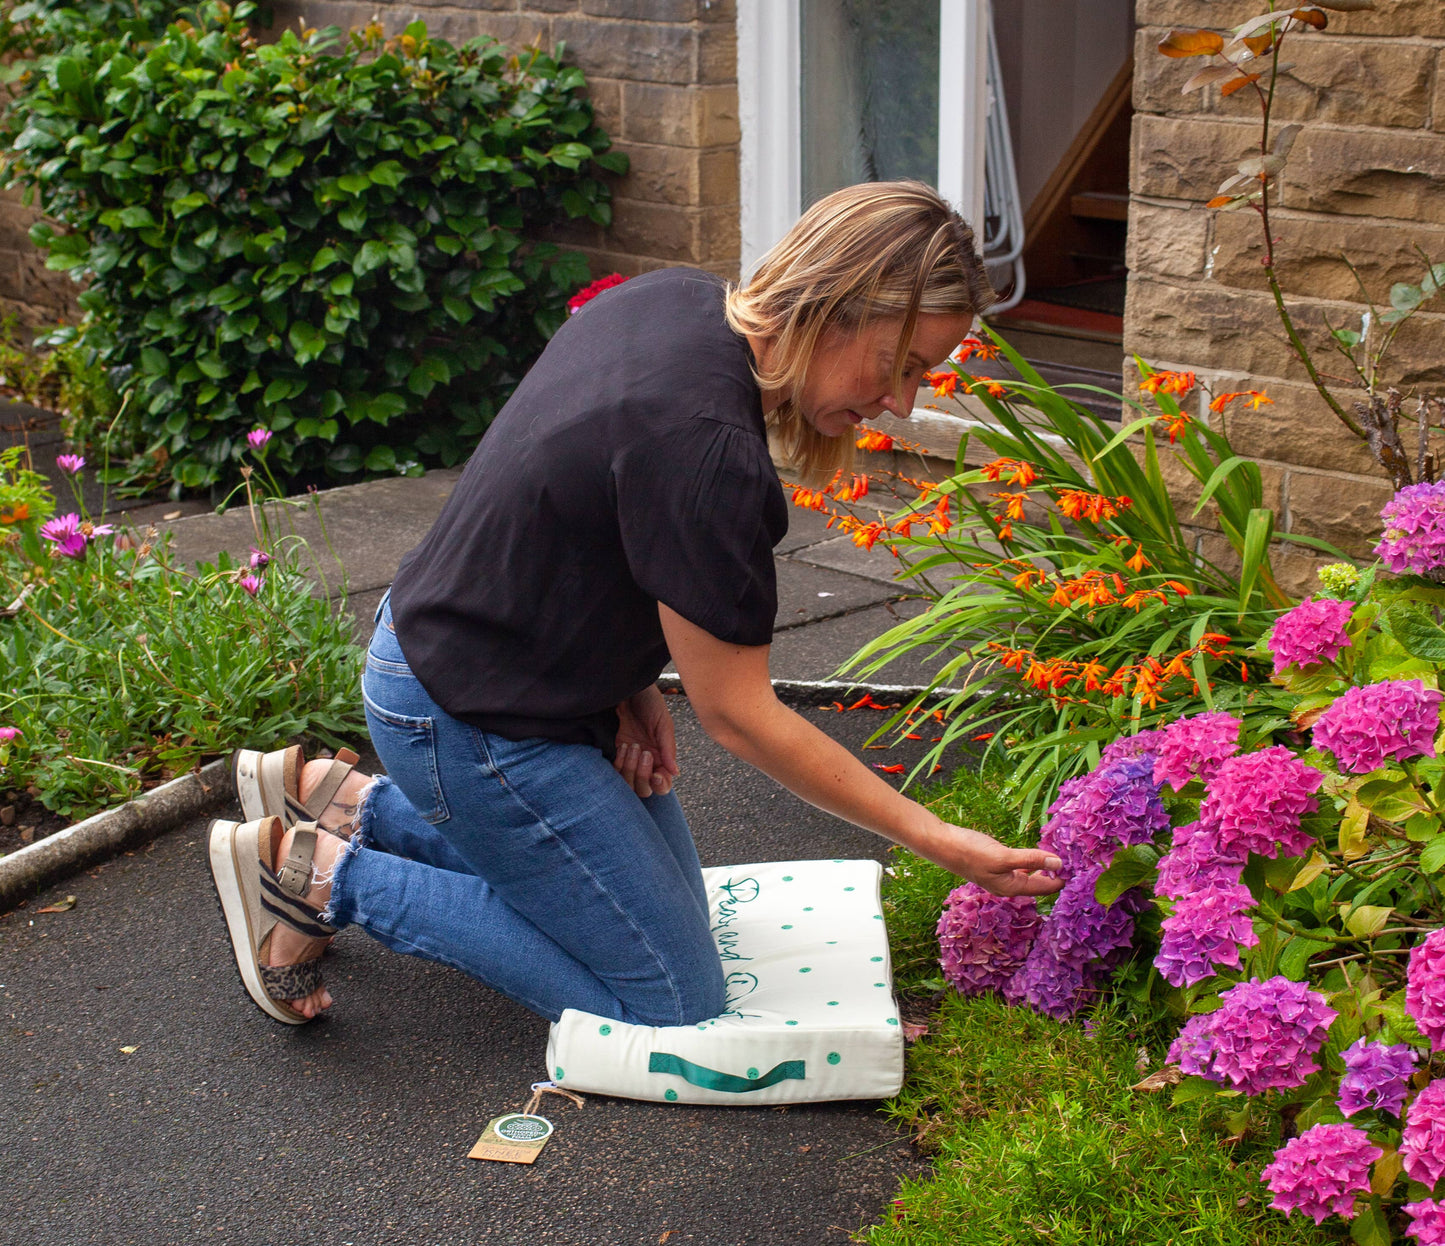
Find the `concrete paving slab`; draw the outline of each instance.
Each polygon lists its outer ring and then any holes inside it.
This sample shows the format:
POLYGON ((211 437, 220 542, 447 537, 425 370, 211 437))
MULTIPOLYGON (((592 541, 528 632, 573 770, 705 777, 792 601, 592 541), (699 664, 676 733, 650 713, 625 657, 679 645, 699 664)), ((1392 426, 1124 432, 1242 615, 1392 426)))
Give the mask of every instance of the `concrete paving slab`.
POLYGON ((894 591, 903 592, 913 590, 906 580, 898 581, 898 574, 907 570, 903 564, 880 543, 869 550, 856 545, 850 537, 835 537, 809 545, 791 554, 789 559, 842 571, 899 587, 894 591))
POLYGON ((810 681, 838 678, 878 684, 921 686, 929 683, 937 663, 927 654, 916 651, 867 676, 836 674, 838 667, 861 648, 906 618, 916 617, 926 606, 913 599, 873 606, 839 617, 782 632, 775 637, 770 653, 770 670, 773 678, 783 680, 810 681))
POLYGON ((827 524, 830 517, 822 513, 789 506, 789 529, 783 540, 775 547, 775 554, 786 554, 836 536, 836 529, 828 529, 827 524))
MULTIPOLYGON (((6 1058, 0 1065, 0 1138, 11 1174, 4 1218, 7 1241, 155 1246, 200 1238, 227 1243, 318 1241, 339 1246, 522 1244, 583 1246, 667 1242, 672 1246, 818 1246, 877 1219, 904 1178, 926 1167, 871 1102, 805 1105, 785 1109, 672 1107, 590 1096, 584 1109, 547 1104, 558 1131, 536 1165, 482 1164, 464 1157, 489 1117, 520 1108, 543 1069, 546 1023, 452 970, 390 952, 357 930, 343 932, 326 964, 337 1003, 328 1021, 291 1029, 268 1021, 241 993, 204 861, 203 820, 55 889, 78 897, 70 912, 41 916, 47 895, 0 919, 0 1005, 7 1029, 6 1058)), ((706 863, 880 854, 884 842, 815 811, 710 743, 681 697, 672 699, 684 771, 679 791, 706 863)), ((876 724, 877 714, 806 710, 807 717, 856 750, 876 724)), ((909 762, 916 752, 861 756, 909 762)))
POLYGON ((774 632, 807 624, 885 601, 899 594, 878 581, 819 567, 787 558, 776 559, 778 605, 774 632))
MULTIPOLYGON (((274 532, 302 537, 309 547, 303 565, 312 568, 323 582, 334 585, 338 579, 337 557, 346 569, 350 590, 357 593, 386 586, 391 582, 401 557, 419 541, 432 524, 460 474, 460 468, 436 470, 418 478, 396 477, 328 490, 318 495, 322 516, 319 524, 307 497, 267 506, 274 532), (325 541, 328 536, 336 554, 334 558, 325 541)), ((226 513, 183 518, 168 525, 174 537, 176 556, 184 564, 214 560, 222 549, 243 558, 256 538, 250 514, 244 506, 232 506, 226 513)))

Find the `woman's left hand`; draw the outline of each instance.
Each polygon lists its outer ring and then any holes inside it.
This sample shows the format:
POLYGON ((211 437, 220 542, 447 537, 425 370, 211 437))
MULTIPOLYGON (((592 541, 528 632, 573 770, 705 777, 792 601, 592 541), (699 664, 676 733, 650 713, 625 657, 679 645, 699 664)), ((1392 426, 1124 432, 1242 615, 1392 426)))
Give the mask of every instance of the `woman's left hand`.
POLYGON ((655 793, 665 794, 671 790, 673 780, 681 773, 677 765, 674 727, 662 693, 654 684, 618 705, 619 722, 614 767, 640 797, 645 798, 655 793))

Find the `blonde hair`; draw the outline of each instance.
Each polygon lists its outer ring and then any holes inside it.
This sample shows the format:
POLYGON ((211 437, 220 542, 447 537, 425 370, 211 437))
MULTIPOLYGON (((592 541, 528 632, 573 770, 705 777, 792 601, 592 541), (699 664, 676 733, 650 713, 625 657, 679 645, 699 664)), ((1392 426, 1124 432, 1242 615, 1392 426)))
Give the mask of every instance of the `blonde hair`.
POLYGON ((774 447, 809 481, 819 481, 852 464, 853 437, 824 437, 804 420, 799 404, 806 372, 822 335, 837 330, 859 332, 874 318, 901 318, 902 326, 893 364, 892 389, 900 394, 908 347, 919 315, 935 313, 977 315, 996 301, 970 227, 930 186, 913 181, 863 183, 834 192, 815 203, 764 257, 745 287, 729 286, 726 298, 726 319, 735 332, 769 340, 767 366, 754 368, 760 387, 782 391, 787 397, 767 418, 774 447))

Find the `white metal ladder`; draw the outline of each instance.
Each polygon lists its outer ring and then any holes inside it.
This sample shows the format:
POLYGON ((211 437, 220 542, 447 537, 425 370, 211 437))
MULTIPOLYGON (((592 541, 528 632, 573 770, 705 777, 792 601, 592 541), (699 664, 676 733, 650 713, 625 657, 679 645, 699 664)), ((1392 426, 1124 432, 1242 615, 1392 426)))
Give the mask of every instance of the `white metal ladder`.
POLYGON ((1007 289, 1007 295, 990 310, 994 313, 1005 311, 1019 303, 1024 296, 1026 285, 1022 254, 1025 240, 1023 216, 997 45, 992 23, 988 21, 988 51, 984 221, 982 231, 982 254, 995 288, 1007 289))

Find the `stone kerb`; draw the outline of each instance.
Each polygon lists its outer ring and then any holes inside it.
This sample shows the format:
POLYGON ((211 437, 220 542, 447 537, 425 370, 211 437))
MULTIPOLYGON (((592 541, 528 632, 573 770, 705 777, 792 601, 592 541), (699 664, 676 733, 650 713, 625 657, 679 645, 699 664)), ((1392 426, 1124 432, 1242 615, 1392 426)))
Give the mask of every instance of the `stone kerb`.
MULTIPOLYGON (((1259 108, 1248 89, 1222 100, 1216 86, 1186 96, 1179 89, 1201 61, 1167 60, 1156 49, 1171 27, 1227 29, 1265 9, 1259 0, 1139 0, 1129 238, 1130 287, 1125 320, 1125 356, 1137 353, 1154 365, 1194 370, 1210 392, 1264 389, 1275 402, 1256 411, 1234 405, 1223 420, 1235 448, 1259 461, 1282 531, 1322 538, 1354 554, 1367 555, 1389 485, 1381 471, 1318 397, 1286 340, 1261 268, 1264 249, 1259 219, 1253 211, 1209 212, 1203 206, 1240 160, 1257 152, 1259 108)), ((1437 0, 1380 0, 1373 12, 1329 13, 1329 31, 1291 35, 1273 114, 1278 121, 1303 123, 1271 213, 1277 272, 1302 336, 1346 408, 1358 394, 1348 387, 1349 363, 1332 349, 1329 326, 1358 328, 1365 308, 1358 282, 1384 308, 1393 282, 1418 282, 1426 268, 1419 252, 1445 260, 1445 39, 1437 0)), ((1407 324, 1396 340, 1384 373, 1407 388, 1445 392, 1445 308, 1433 309, 1407 324)), ((1287 587, 1307 590, 1315 559, 1294 549, 1276 559, 1287 587)), ((1437 459, 1445 458, 1445 436, 1431 435, 1437 459)), ((1209 418, 1207 393, 1199 393, 1199 415, 1209 418)))

